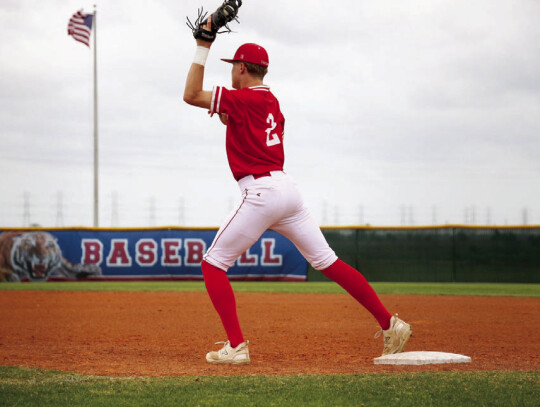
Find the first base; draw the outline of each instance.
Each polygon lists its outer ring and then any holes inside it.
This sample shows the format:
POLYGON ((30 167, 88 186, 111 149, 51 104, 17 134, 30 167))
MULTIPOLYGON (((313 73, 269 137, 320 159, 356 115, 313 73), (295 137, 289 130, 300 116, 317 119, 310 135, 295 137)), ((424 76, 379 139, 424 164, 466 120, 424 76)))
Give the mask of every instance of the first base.
POLYGON ((463 355, 443 352, 423 351, 413 351, 387 355, 376 358, 374 358, 374 364, 401 365, 418 365, 433 364, 456 363, 471 363, 471 358, 463 355))

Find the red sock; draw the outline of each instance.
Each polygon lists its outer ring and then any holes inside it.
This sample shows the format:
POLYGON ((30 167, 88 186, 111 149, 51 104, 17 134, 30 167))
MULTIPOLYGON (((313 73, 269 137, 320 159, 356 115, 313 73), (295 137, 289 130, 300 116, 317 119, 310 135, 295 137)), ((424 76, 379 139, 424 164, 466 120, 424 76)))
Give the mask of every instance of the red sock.
POLYGON ((224 271, 202 260, 201 267, 207 291, 214 306, 220 317, 228 338, 233 348, 244 342, 243 335, 239 323, 237 315, 235 296, 228 278, 224 271))
POLYGON ((388 312, 371 286, 361 273, 339 259, 321 273, 337 283, 343 288, 371 313, 375 317, 382 329, 388 329, 390 325, 391 314, 388 312))

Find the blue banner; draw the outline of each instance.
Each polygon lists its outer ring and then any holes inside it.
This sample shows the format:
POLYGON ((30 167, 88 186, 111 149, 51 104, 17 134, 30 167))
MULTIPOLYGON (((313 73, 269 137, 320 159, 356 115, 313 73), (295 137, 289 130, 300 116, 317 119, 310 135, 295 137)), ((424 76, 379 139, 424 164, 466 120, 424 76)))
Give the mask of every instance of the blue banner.
MULTIPOLYGON (((202 257, 212 242, 218 229, 168 229, 134 229, 118 230, 82 229, 65 229, 6 231, 0 235, 0 281, 50 281, 84 279, 101 280, 202 280, 200 265, 202 257)), ((292 243, 277 232, 267 231, 255 244, 238 259, 228 272, 230 280, 273 280, 304 281, 307 277, 307 262, 292 243)))

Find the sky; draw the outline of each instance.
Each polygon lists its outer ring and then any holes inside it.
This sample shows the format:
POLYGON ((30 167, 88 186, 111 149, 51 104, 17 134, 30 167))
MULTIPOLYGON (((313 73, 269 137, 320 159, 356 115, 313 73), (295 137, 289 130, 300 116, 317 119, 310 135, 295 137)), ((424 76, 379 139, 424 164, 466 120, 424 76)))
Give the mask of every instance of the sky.
MULTIPOLYGON (((540 2, 533 0, 344 0, 332 3, 319 1, 245 0, 239 12, 240 24, 232 23, 233 34, 219 34, 206 63, 204 88, 209 91, 216 85, 231 86, 230 66, 219 59, 232 56, 239 45, 253 41, 266 48, 271 58, 266 82, 279 100, 285 119, 285 169, 299 184, 306 202, 321 225, 418 226, 452 224, 497 225, 540 224, 540 25, 540 2)), ((225 156, 225 127, 207 112, 183 103, 182 96, 186 77, 195 52, 195 42, 184 20, 196 17, 198 6, 212 12, 221 2, 205 0, 97 1, 97 49, 99 141, 99 227, 192 226, 219 226, 241 196, 225 156)), ((93 226, 93 50, 67 36, 68 19, 77 10, 93 11, 94 2, 79 0, 0 0, 0 227, 43 226, 93 226)))

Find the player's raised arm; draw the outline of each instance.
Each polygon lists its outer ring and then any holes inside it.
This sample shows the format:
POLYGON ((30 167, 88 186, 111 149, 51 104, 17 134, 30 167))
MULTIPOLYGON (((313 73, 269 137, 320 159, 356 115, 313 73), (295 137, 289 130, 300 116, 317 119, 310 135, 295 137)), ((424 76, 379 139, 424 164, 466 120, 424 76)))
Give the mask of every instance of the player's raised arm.
POLYGON ((211 33, 211 17, 209 17, 206 25, 199 27, 200 36, 196 37, 197 47, 195 57, 187 76, 183 99, 188 104, 203 108, 209 109, 211 104, 212 91, 203 91, 204 68, 206 61, 214 36, 204 37, 211 33))
POLYGON ((183 100, 189 104, 200 107, 209 109, 211 104, 212 92, 203 90, 204 67, 209 50, 218 33, 227 32, 231 32, 228 23, 237 19, 238 10, 242 4, 242 0, 226 0, 205 20, 206 13, 200 7, 198 16, 194 23, 187 19, 187 26, 192 29, 193 35, 197 42, 197 49, 194 60, 187 77, 183 100), (218 31, 224 27, 226 31, 218 31))

